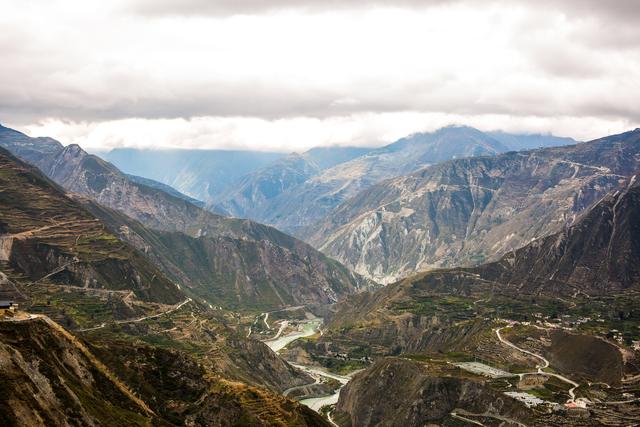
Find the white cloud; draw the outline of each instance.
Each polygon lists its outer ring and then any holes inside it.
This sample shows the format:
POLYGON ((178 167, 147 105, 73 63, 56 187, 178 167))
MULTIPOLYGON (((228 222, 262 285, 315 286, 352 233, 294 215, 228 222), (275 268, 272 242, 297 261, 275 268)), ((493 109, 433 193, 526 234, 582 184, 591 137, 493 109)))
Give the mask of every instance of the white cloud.
POLYGON ((502 130, 519 133, 553 133, 560 136, 571 136, 577 139, 586 140, 596 135, 605 135, 623 132, 633 126, 626 120, 606 120, 595 117, 570 117, 564 116, 549 118, 536 116, 518 117, 492 114, 480 115, 459 115, 455 114, 398 112, 400 113, 368 113, 330 118, 289 118, 276 120, 236 117, 198 117, 190 119, 127 119, 92 123, 51 121, 23 128, 32 136, 53 136, 66 144, 75 143, 89 150, 102 151, 120 147, 147 148, 151 147, 213 149, 249 149, 265 151, 304 151, 315 146, 351 145, 369 147, 385 145, 409 134, 420 131, 432 131, 450 124, 466 124, 485 131, 502 130))
POLYGON ((390 2, 347 1, 203 2, 196 0, 181 2, 70 1, 26 2, 8 4, 0 17, 0 56, 0 122, 40 134, 45 131, 65 142, 80 142, 93 148, 123 145, 211 147, 251 147, 261 149, 298 150, 316 144, 378 144, 406 133, 453 122, 507 130, 550 131, 587 139, 640 124, 640 51, 635 24, 640 2, 548 1, 539 2, 486 0, 481 2, 442 0, 390 2))

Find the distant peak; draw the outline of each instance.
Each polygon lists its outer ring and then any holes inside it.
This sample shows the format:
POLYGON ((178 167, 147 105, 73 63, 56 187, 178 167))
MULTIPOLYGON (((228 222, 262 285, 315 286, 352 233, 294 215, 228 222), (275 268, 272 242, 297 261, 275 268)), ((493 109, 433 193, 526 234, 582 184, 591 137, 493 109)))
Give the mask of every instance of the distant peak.
POLYGON ((64 152, 75 156, 79 155, 83 155, 87 153, 77 144, 70 144, 64 148, 64 152))

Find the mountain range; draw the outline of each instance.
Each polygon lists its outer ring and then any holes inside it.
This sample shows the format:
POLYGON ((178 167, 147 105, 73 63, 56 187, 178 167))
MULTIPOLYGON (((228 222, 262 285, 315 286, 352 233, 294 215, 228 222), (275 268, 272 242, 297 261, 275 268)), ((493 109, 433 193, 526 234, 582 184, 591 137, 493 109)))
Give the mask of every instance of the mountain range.
POLYGON ((296 164, 272 164, 243 178, 233 190, 221 196, 217 206, 221 206, 233 215, 249 217, 259 222, 265 223, 303 238, 308 237, 307 228, 326 217, 341 203, 382 180, 414 172, 422 167, 455 158, 483 155, 493 155, 515 149, 535 147, 542 145, 560 145, 576 142, 569 138, 559 138, 551 136, 518 135, 501 133, 497 134, 504 142, 473 128, 461 126, 450 126, 431 133, 417 133, 380 148, 369 151, 352 159, 338 163, 319 172, 312 159, 303 156, 296 164), (278 182, 286 184, 276 184, 273 176, 283 177, 278 182), (263 197, 266 192, 270 197, 263 197))
POLYGON ((0 145, 20 154, 68 191, 84 196, 105 207, 123 213, 127 218, 108 213, 102 209, 94 210, 113 226, 111 231, 140 249, 167 274, 175 280, 180 281, 208 303, 218 305, 226 303, 238 308, 258 307, 271 309, 301 303, 322 303, 335 302, 344 292, 354 292, 372 285, 369 281, 353 273, 308 245, 277 230, 248 220, 225 218, 200 208, 182 198, 136 182, 109 163, 86 152, 76 145, 63 146, 55 140, 46 140, 46 144, 40 144, 23 134, 5 129, 0 135, 0 145), (176 252, 178 246, 184 251, 176 252))
POLYGON ((580 144, 452 160, 429 167, 415 173, 383 181, 347 200, 307 231, 307 241, 357 272, 380 282, 389 283, 417 271, 443 267, 478 264, 488 260, 493 260, 538 238, 558 231, 573 222, 579 214, 640 169, 640 131, 637 130, 580 144))
POLYGON ((0 390, 0 421, 6 424, 39 425, 245 425, 346 426, 500 425, 559 426, 625 425, 638 418, 640 283, 640 129, 581 143, 566 138, 486 132, 456 125, 430 133, 416 134, 376 150, 345 147, 315 149, 246 164, 248 169, 200 200, 149 176, 130 175, 76 145, 65 146, 50 138, 33 138, 0 126, 0 298, 20 302, 20 310, 0 313, 0 390), (251 218, 276 225, 305 238, 310 244, 251 218))

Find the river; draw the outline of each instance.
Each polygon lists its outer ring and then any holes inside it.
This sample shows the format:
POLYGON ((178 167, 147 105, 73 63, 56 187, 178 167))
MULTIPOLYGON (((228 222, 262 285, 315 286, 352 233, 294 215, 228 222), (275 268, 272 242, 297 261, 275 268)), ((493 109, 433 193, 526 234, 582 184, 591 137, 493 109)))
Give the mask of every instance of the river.
MULTIPOLYGON (((341 385, 333 394, 326 396, 300 400, 300 402, 318 413, 323 406, 336 404, 338 400, 341 388, 350 380, 350 377, 333 374, 314 367, 290 363, 293 366, 306 372, 315 378, 322 377, 333 379, 338 381, 341 385)), ((280 337, 282 329, 278 331, 276 338, 264 341, 273 351, 277 353, 292 342, 300 338, 311 336, 318 332, 319 328, 322 323, 322 319, 314 319, 304 323, 302 330, 297 331, 280 337)))

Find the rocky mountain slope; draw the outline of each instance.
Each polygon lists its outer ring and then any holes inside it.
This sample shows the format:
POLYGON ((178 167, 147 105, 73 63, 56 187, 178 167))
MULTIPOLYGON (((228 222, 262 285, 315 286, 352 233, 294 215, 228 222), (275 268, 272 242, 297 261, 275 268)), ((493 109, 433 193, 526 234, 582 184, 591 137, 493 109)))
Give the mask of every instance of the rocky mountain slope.
POLYGON ((408 278, 371 293, 352 296, 343 301, 324 333, 314 344, 305 347, 317 361, 339 352, 346 360, 360 360, 363 356, 379 358, 371 367, 355 376, 342 391, 333 418, 340 426, 373 425, 423 425, 430 422, 448 426, 465 419, 488 425, 518 424, 547 426, 576 425, 622 425, 638 416, 639 353, 636 343, 640 341, 638 304, 640 300, 640 230, 637 225, 640 214, 640 184, 633 175, 619 190, 614 190, 580 216, 572 226, 558 233, 537 240, 495 262, 476 267, 432 271, 408 278), (537 404, 525 406, 509 397, 540 398, 537 404))
POLYGON ((146 425, 155 417, 151 409, 137 397, 103 365, 80 343, 63 330, 52 327, 43 318, 31 321, 16 322, 0 321, 0 358, 3 362, 0 372, 2 395, 0 399, 0 420, 5 426, 20 425, 25 426, 54 425, 146 425))
POLYGON ((314 223, 322 218, 343 201, 353 196, 362 190, 382 180, 414 171, 424 166, 457 157, 496 153, 507 151, 507 147, 479 131, 465 127, 448 127, 433 133, 421 133, 413 135, 381 148, 373 150, 359 157, 328 169, 297 186, 293 187, 272 200, 269 205, 265 206, 259 221, 296 234, 302 233, 302 228, 314 223))
POLYGON ((234 216, 252 219, 259 221, 267 217, 266 212, 273 208, 272 204, 273 200, 286 191, 303 183, 320 173, 324 170, 366 154, 371 149, 352 147, 317 147, 301 154, 293 153, 239 179, 231 185, 215 199, 212 208, 229 213, 234 216))
POLYGON ((248 309, 272 310, 288 306, 333 303, 341 296, 371 286, 366 281, 350 272, 340 264, 324 256, 307 245, 287 236, 277 246, 272 240, 237 238, 226 236, 193 237, 180 232, 168 232, 150 229, 118 212, 103 207, 87 199, 76 198, 91 212, 106 223, 114 233, 140 250, 169 277, 197 296, 214 305, 234 309, 248 309))
MULTIPOLYGON (((470 127, 458 126, 451 126, 432 133, 418 133, 399 140, 382 148, 374 149, 350 160, 335 165, 308 179, 303 183, 292 187, 256 210, 252 212, 253 218, 261 222, 273 225, 280 229, 305 237, 305 227, 318 221, 343 201, 382 180, 412 172, 429 165, 455 158, 483 155, 493 155, 513 149, 511 144, 518 147, 526 146, 528 142, 526 136, 507 134, 511 139, 504 143, 493 137, 470 127)), ((556 141, 561 145, 566 140, 550 136, 546 139, 541 137, 535 141, 544 140, 547 144, 556 141)), ((535 140, 536 136, 531 136, 531 141, 535 140)))
POLYGON ((138 344, 123 343, 119 346, 101 341, 89 344, 77 338, 46 317, 37 317, 29 320, 13 321, 0 321, 0 356, 3 361, 0 371, 2 396, 0 400, 0 420, 6 426, 48 426, 89 425, 117 426, 126 425, 168 425, 217 426, 238 425, 273 426, 325 426, 323 419, 309 409, 263 388, 214 377, 191 355, 185 352, 138 344))
POLYGON ((451 412, 483 414, 486 419, 496 416, 504 422, 515 420, 530 424, 533 413, 513 399, 488 387, 483 381, 460 376, 460 370, 452 366, 442 366, 419 363, 405 359, 387 358, 379 361, 365 371, 356 375, 342 390, 336 408, 334 419, 342 426, 395 426, 422 427, 426 425, 439 425, 443 422, 452 423, 455 419, 451 412))
MULTIPOLYGON (((247 305, 260 300, 266 308, 280 307, 290 303, 324 302, 335 301, 337 296, 368 287, 370 283, 306 244, 272 228, 246 220, 221 217, 162 191, 134 182, 112 165, 83 151, 78 145, 61 148, 54 155, 44 156, 32 149, 24 160, 31 161, 51 178, 67 190, 86 196, 100 204, 121 212, 142 223, 145 227, 166 232, 163 236, 164 244, 156 237, 150 238, 150 242, 157 242, 153 261, 176 280, 185 280, 185 284, 200 287, 199 294, 216 304, 223 302, 236 306, 247 297, 247 305), (182 251, 175 251, 174 245, 182 251)), ((143 250, 151 243, 140 243, 134 234, 122 232, 120 228, 128 219, 121 220, 113 230, 143 250)), ((16 144, 10 145, 0 138, 0 144, 16 149, 16 144)), ((32 140, 23 135, 27 144, 34 144, 32 140)))
POLYGON ((184 297, 173 283, 168 280, 146 259, 132 247, 119 240, 115 235, 110 233, 102 223, 66 196, 63 191, 32 167, 20 161, 0 147, 0 261, 0 265, 22 275, 32 282, 45 281, 62 285, 79 284, 86 288, 133 291, 138 298, 173 305, 184 297))
POLYGON ((640 286, 640 185, 635 174, 619 189, 608 194, 594 206, 583 213, 572 226, 556 234, 538 239, 522 248, 509 253, 497 263, 485 265, 478 268, 482 277, 492 275, 494 280, 522 291, 533 293, 581 293, 606 295, 612 292, 617 293, 640 286))
MULTIPOLYGON (((472 338, 487 325, 479 319, 477 311, 486 305, 491 316, 510 314, 519 318, 535 312, 557 314, 559 310, 573 311, 588 310, 594 313, 600 310, 613 318, 624 321, 628 315, 618 316, 613 310, 627 312, 625 300, 632 301, 637 298, 640 287, 640 230, 637 220, 640 216, 640 184, 633 176, 623 189, 612 192, 587 211, 568 229, 533 242, 524 247, 506 255, 498 261, 471 268, 440 270, 419 274, 390 285, 374 293, 367 293, 345 300, 331 322, 332 330, 343 330, 356 341, 366 340, 379 343, 388 348, 398 345, 406 351, 420 351, 426 348, 448 350, 465 341, 465 335, 472 338), (621 299, 605 301, 615 294, 621 299), (441 329, 450 322, 446 333, 441 329)), ((632 323, 623 327, 633 328, 633 315, 629 314, 632 323)))
POLYGON ((495 259, 537 238, 557 232, 574 221, 577 215, 640 169, 640 129, 572 146, 539 149, 525 152, 511 152, 492 157, 479 157, 454 160, 429 167, 410 175, 387 180, 359 193, 343 203, 310 231, 308 241, 357 272, 381 282, 388 283, 419 270, 460 265, 473 265, 495 259))

